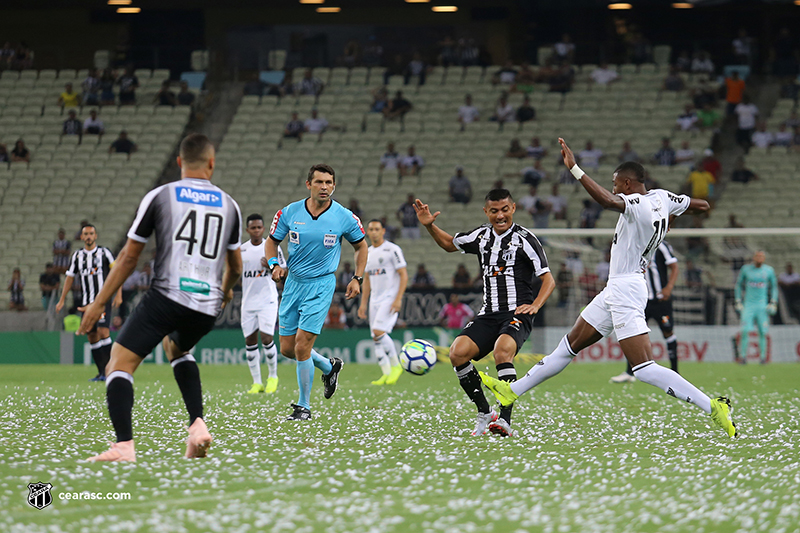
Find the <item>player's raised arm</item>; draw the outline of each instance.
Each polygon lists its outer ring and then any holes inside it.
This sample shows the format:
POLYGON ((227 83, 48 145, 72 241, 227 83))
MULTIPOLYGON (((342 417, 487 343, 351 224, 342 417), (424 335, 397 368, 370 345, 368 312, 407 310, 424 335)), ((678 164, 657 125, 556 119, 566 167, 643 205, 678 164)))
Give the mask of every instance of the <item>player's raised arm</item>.
POLYGON ((434 224, 436 219, 441 213, 438 211, 432 214, 427 204, 423 204, 420 199, 416 199, 414 206, 418 219, 441 248, 448 252, 455 252, 459 249, 453 244, 453 236, 443 230, 434 224))
POLYGON ((573 153, 566 143, 563 138, 558 138, 561 148, 561 153, 565 165, 570 171, 580 182, 593 199, 605 209, 616 211, 621 213, 625 211, 625 203, 623 199, 604 188, 587 175, 577 164, 573 153))

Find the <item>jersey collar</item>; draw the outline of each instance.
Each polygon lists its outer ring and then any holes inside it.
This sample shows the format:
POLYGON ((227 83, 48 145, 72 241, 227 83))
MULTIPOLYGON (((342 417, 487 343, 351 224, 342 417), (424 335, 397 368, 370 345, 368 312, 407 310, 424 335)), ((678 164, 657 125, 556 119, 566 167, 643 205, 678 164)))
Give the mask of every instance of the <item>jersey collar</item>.
POLYGON ((512 225, 502 234, 498 235, 495 230, 493 226, 490 225, 492 233, 499 239, 501 239, 507 235, 514 229, 517 224, 516 223, 512 223, 512 225))
POLYGON ((329 204, 319 215, 315 216, 311 213, 308 207, 307 202, 310 197, 303 201, 304 208, 312 219, 316 221, 317 220, 332 207, 332 206, 334 202, 331 198, 329 204))

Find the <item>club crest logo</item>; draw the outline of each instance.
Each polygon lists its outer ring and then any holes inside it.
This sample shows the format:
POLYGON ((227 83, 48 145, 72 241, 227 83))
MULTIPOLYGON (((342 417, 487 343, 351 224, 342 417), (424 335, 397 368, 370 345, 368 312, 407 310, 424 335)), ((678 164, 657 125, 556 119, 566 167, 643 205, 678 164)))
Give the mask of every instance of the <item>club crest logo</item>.
POLYGON ((27 499, 28 504, 37 509, 41 510, 48 506, 52 503, 52 496, 49 491, 53 488, 51 484, 39 482, 37 483, 32 483, 28 484, 29 492, 27 499))

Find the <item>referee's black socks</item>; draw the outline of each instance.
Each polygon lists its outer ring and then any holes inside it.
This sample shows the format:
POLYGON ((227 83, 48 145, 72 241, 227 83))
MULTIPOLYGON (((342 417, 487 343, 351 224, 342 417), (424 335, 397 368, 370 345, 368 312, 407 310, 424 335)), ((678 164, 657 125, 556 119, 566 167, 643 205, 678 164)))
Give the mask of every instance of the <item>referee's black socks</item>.
POLYGON ((203 418, 203 412, 202 393, 199 370, 194 358, 191 354, 187 353, 181 357, 173 360, 170 364, 173 368, 174 376, 182 394, 190 419, 189 426, 198 418, 203 418))
MULTIPOLYGON (((499 380, 508 382, 512 382, 516 381, 517 377, 516 371, 513 363, 509 362, 507 363, 500 363, 496 365, 496 369, 499 380)), ((510 424, 513 405, 501 407, 499 416, 510 424)))
POLYGON ((469 398, 476 406, 479 412, 485 414, 490 412, 490 407, 482 389, 482 382, 479 374, 471 362, 469 362, 454 368, 461 386, 469 398))
POLYGON ((112 371, 106 380, 107 396, 107 401, 110 418, 116 434, 116 442, 122 442, 132 440, 132 410, 134 402, 133 381, 133 376, 127 372, 119 371, 112 371))

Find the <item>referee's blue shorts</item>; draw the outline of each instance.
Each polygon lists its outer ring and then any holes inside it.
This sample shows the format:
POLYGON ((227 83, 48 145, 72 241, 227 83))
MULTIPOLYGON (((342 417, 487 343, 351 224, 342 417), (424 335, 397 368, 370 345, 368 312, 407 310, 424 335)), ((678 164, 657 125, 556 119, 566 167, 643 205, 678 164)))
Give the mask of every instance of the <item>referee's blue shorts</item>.
POLYGON ((294 335, 298 328, 313 334, 320 334, 330 307, 336 286, 335 273, 311 279, 300 279, 290 274, 286 280, 279 310, 279 335, 284 336, 294 335))

